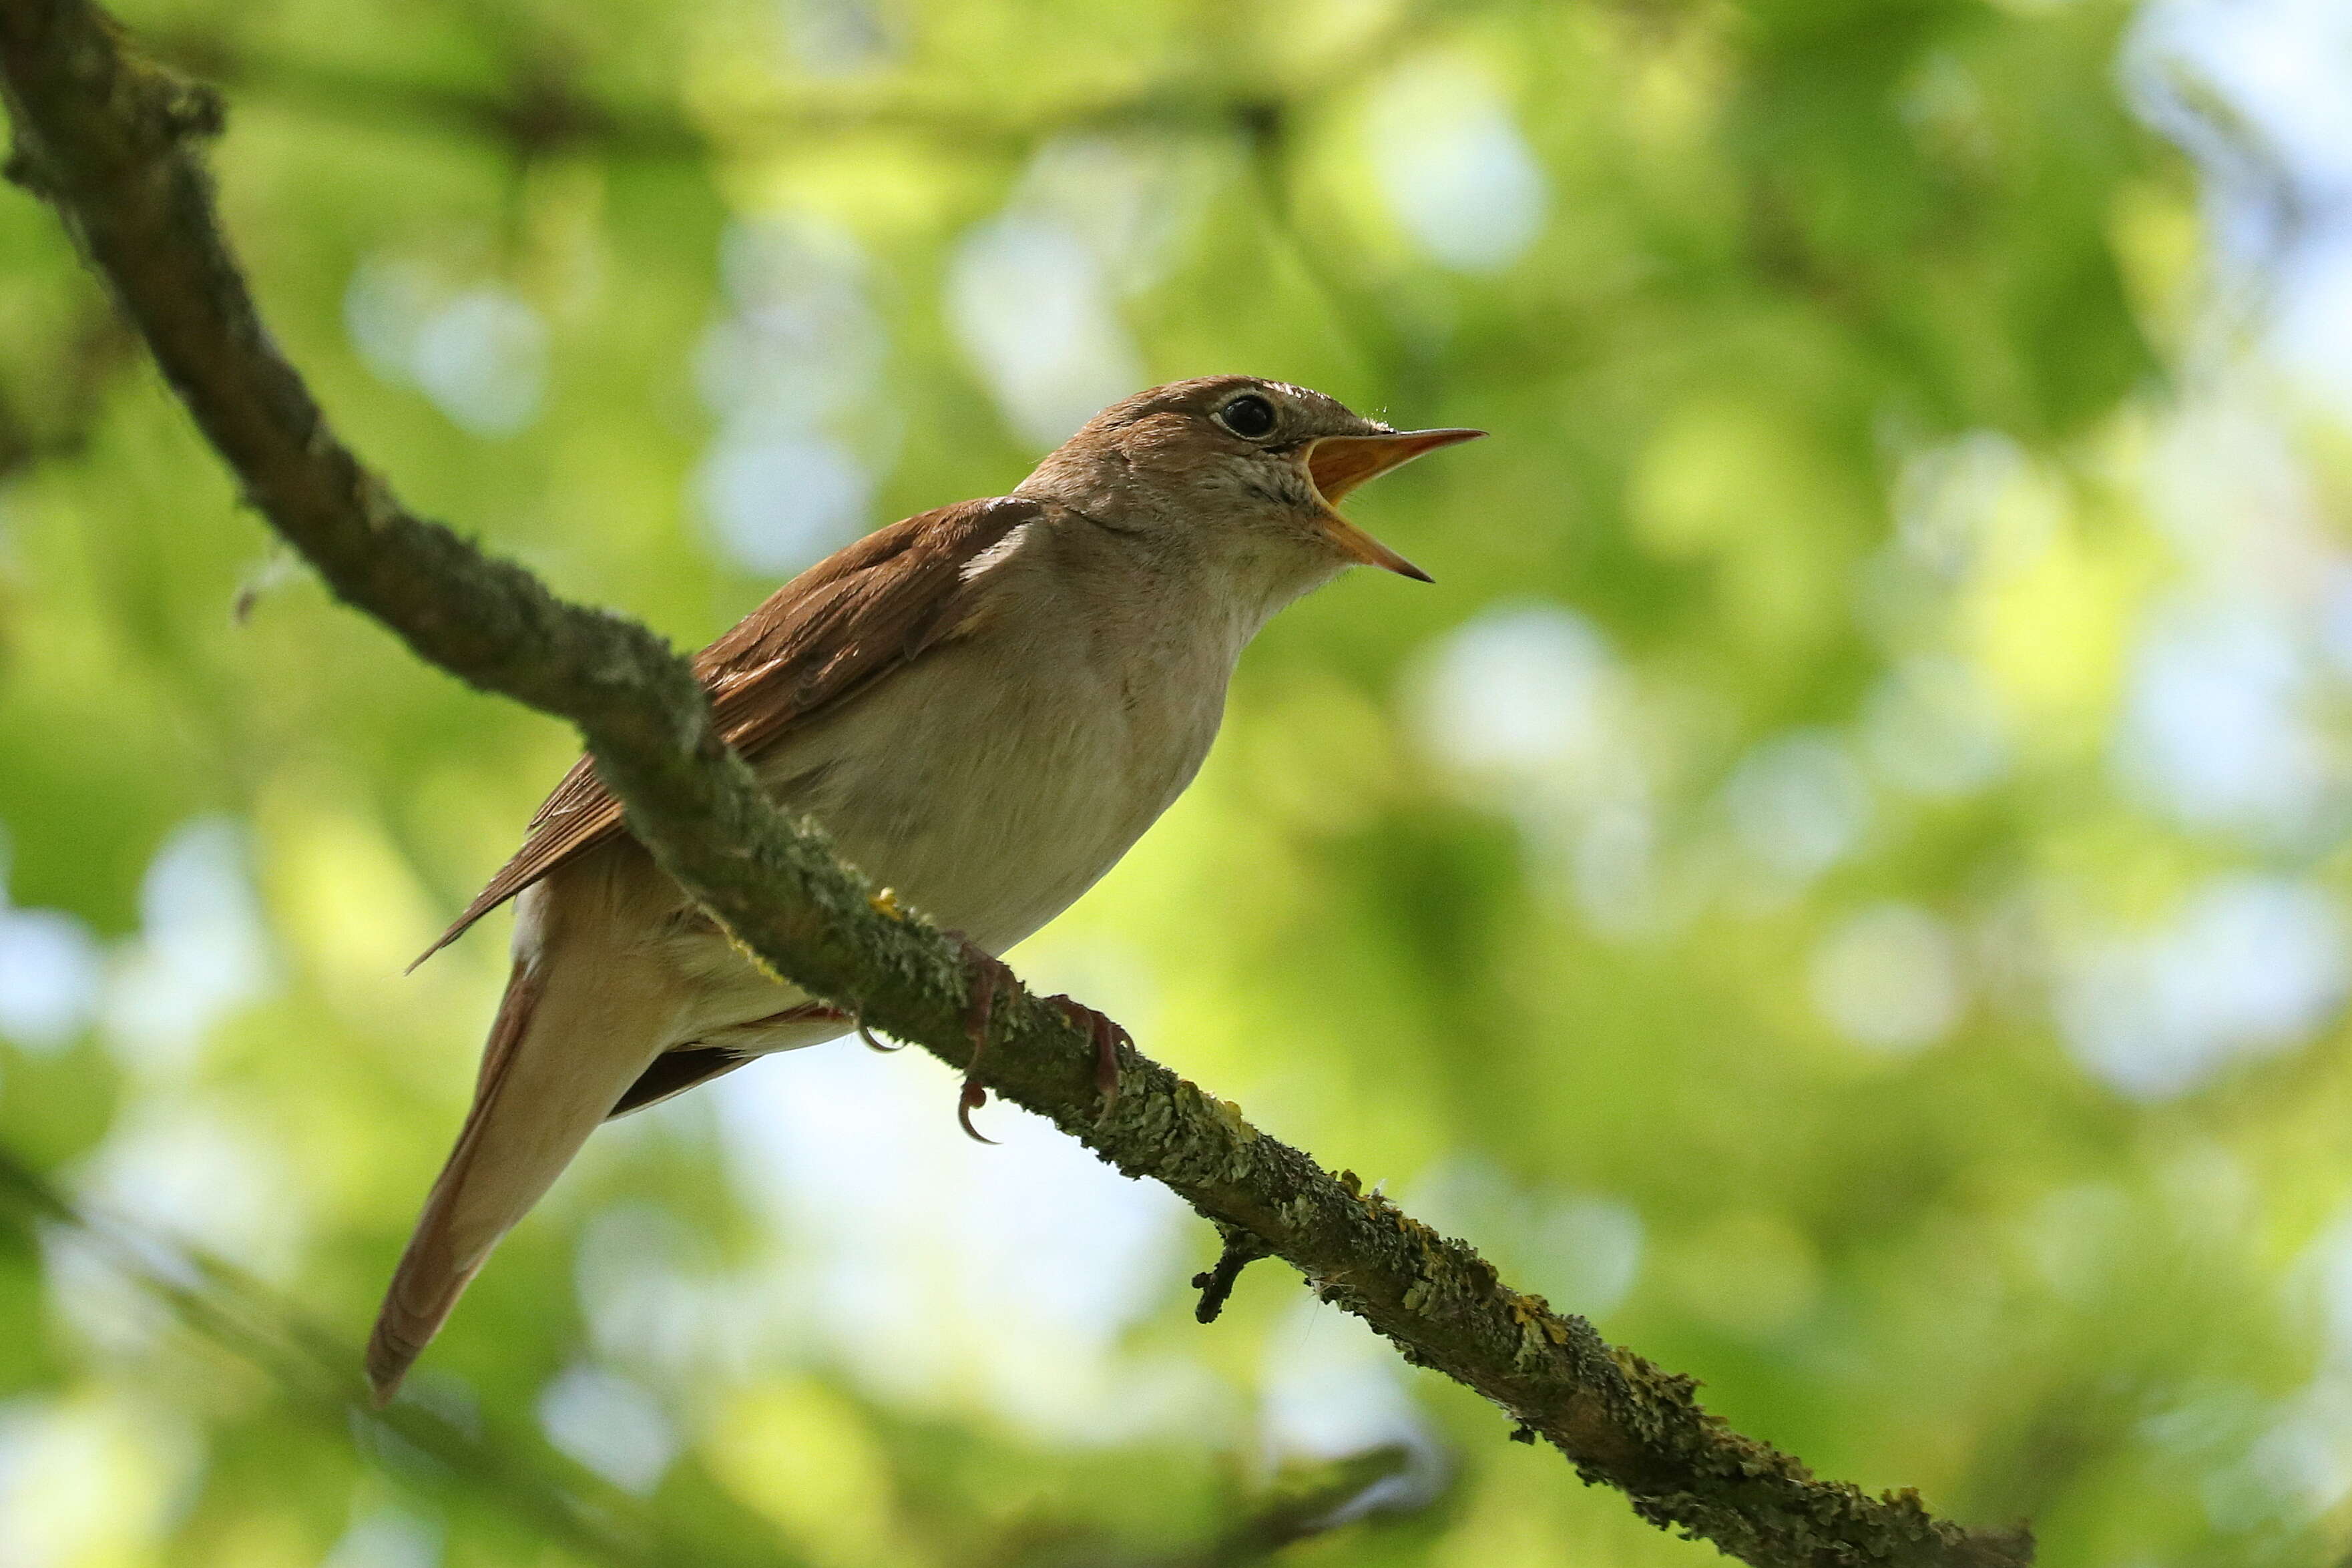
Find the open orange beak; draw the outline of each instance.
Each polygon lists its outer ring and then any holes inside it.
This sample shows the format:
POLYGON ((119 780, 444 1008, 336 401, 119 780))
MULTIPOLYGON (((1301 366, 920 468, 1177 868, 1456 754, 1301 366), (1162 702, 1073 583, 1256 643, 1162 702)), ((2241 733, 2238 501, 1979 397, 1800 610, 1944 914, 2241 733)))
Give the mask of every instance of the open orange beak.
POLYGON ((1422 431, 1323 437, 1313 443, 1304 456, 1308 476, 1325 504, 1323 522, 1333 543, 1346 558, 1426 582, 1433 580, 1425 572, 1341 517, 1335 507, 1354 488, 1430 451, 1484 436, 1483 430, 1450 428, 1422 431))

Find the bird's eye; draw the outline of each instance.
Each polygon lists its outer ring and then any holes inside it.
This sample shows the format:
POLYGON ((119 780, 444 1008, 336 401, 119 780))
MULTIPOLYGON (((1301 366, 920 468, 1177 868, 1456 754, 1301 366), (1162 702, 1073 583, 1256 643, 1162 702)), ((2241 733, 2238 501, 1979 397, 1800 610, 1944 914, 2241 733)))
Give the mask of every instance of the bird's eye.
POLYGON ((1274 431, 1277 419, 1276 410, 1267 399, 1255 393, 1244 393, 1231 399, 1217 411, 1215 417, 1218 423, 1236 435, 1247 439, 1259 439, 1274 431))

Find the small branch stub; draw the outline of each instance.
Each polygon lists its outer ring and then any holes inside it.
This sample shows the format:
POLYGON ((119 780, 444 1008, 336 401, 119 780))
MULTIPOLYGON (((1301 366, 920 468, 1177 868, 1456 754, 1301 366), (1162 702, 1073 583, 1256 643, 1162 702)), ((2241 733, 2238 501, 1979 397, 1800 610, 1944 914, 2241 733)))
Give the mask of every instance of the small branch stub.
POLYGON ((1193 1275, 1191 1284, 1202 1292, 1195 1309, 1196 1321, 1202 1325, 1213 1323, 1218 1319, 1244 1269, 1253 1261, 1269 1255, 1270 1249, 1259 1239, 1241 1228, 1220 1221, 1215 1224, 1222 1239, 1221 1254, 1212 1269, 1193 1275))

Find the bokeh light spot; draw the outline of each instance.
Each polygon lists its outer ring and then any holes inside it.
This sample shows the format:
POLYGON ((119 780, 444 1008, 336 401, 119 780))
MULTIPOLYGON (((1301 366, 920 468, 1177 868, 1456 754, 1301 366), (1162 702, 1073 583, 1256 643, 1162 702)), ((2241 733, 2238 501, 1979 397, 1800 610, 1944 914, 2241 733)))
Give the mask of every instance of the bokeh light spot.
POLYGON ((1965 988, 1958 948, 1944 923, 1916 905, 1887 902, 1851 914, 1824 937, 1814 957, 1811 977, 1815 1007, 1843 1035, 1860 1044, 1893 1051, 1914 1051, 1939 1041, 1954 1029, 1965 1002, 1965 988))
POLYGON ((1433 260, 1452 270, 1473 274, 1498 273, 1518 260, 1539 237, 1551 204, 1549 180, 1492 83, 1476 71, 1427 64, 1402 71, 1378 94, 1370 109, 1369 151, 1380 187, 1409 235, 1433 260))

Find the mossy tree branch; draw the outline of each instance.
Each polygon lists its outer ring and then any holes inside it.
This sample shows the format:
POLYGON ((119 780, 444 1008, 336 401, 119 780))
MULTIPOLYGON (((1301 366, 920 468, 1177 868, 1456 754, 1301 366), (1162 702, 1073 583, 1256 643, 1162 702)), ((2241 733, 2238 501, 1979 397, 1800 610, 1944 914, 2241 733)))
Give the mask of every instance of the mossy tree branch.
MULTIPOLYGON (((971 1054, 962 1023, 970 977, 957 945, 873 895, 811 827, 788 823, 756 790, 750 769, 720 742, 687 662, 638 622, 562 601, 529 573, 409 513, 338 439, 261 322, 220 228, 196 142, 221 128, 219 99, 131 51, 116 24, 84 0, 0 0, 0 78, 16 132, 11 173, 54 203, 250 502, 350 605, 386 625, 420 656, 470 683, 575 723, 635 831, 666 869, 750 949, 794 982, 962 1069, 971 1054)), ((1732 1432, 1695 1402, 1692 1384, 1603 1341, 1586 1322, 1510 1289, 1477 1254, 1249 1124, 1237 1109, 1140 1056, 1126 1056, 1115 1109, 1099 1112, 1091 1040, 1059 1009, 1017 988, 999 993, 982 1082, 1061 1127, 1126 1174, 1160 1180, 1215 1223, 1247 1234, 1302 1271, 1322 1297, 1364 1318, 1408 1358, 1473 1388, 1567 1455, 1582 1479, 1620 1489, 1642 1515, 1756 1564, 2024 1564, 2032 1545, 2021 1532, 1971 1531, 1931 1517, 1910 1492, 1880 1497, 1815 1478, 1796 1458, 1732 1432)))

